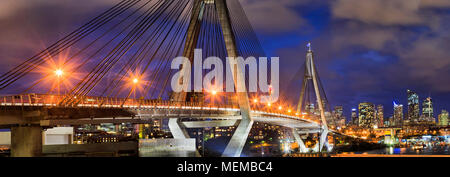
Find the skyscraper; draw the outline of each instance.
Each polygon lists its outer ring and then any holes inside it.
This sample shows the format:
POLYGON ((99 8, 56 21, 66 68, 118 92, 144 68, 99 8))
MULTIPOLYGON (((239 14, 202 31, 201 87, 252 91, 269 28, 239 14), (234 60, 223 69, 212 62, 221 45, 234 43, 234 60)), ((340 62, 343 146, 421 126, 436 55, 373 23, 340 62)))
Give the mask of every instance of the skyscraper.
POLYGON ((410 90, 407 90, 408 100, 408 105, 407 120, 410 122, 417 122, 419 118, 419 98, 418 94, 410 90))
POLYGON ((449 115, 448 111, 444 110, 442 110, 438 117, 439 121, 439 125, 442 126, 447 126, 449 125, 448 121, 448 117, 449 115))
POLYGON ((398 105, 395 101, 393 102, 394 108, 394 114, 392 122, 392 126, 401 126, 403 122, 403 105, 399 104, 398 105))
POLYGON ((375 124, 376 126, 375 115, 375 108, 374 104, 368 102, 364 102, 359 104, 359 126, 362 127, 369 128, 373 128, 375 124))
POLYGON ((433 119, 434 119, 433 108, 432 99, 429 97, 425 99, 422 104, 422 114, 427 121, 429 121, 433 119))
POLYGON ((306 104, 306 109, 305 107, 306 112, 310 114, 314 114, 315 112, 315 107, 313 103, 309 104, 306 104))
POLYGON ((387 118, 384 120, 384 126, 386 127, 390 127, 392 124, 393 116, 391 116, 387 118))
POLYGON ((383 127, 384 125, 384 110, 383 105, 377 105, 376 117, 377 121, 378 127, 383 127))
POLYGON ((359 122, 357 114, 357 109, 353 108, 351 114, 351 124, 355 126, 358 126, 358 122, 359 122))
POLYGON ((333 112, 333 117, 336 122, 337 126, 336 124, 337 127, 341 127, 345 126, 345 117, 343 115, 343 106, 335 106, 333 112))

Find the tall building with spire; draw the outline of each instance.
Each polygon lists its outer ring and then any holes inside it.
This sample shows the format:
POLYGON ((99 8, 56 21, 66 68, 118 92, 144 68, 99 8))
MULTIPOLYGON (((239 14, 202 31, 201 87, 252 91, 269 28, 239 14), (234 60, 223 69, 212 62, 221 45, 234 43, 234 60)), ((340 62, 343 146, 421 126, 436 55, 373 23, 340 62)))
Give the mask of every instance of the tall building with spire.
POLYGON ((407 90, 408 100, 407 116, 407 120, 410 122, 418 122, 420 114, 419 116, 420 109, 419 106, 419 98, 418 94, 410 90, 407 90))

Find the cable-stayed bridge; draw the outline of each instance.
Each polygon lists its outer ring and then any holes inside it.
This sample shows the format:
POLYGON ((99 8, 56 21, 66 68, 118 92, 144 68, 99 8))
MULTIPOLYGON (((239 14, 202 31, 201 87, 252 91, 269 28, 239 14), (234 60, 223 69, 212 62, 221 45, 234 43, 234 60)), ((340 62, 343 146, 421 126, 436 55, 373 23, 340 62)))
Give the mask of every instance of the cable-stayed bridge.
MULTIPOLYGON (((0 106, 0 126, 11 128, 12 135, 11 156, 39 156, 42 151, 41 131, 45 128, 61 125, 71 125, 113 123, 143 123, 154 118, 169 118, 169 127, 174 139, 188 139, 186 128, 237 126, 234 133, 222 156, 240 156, 253 122, 263 122, 291 128, 301 152, 307 152, 306 148, 299 134, 321 133, 320 141, 314 150, 319 151, 325 146, 331 149, 326 140, 329 133, 325 112, 326 97, 315 67, 311 48, 309 48, 305 64, 305 75, 301 95, 305 95, 307 82, 312 81, 317 104, 320 115, 306 114, 304 96, 300 97, 298 109, 291 109, 279 103, 261 104, 259 97, 268 93, 249 93, 245 68, 236 67, 232 70, 234 75, 233 80, 237 91, 233 93, 223 93, 223 87, 215 91, 185 92, 175 93, 170 90, 171 80, 176 73, 171 68, 171 60, 181 55, 193 62, 195 49, 202 49, 203 58, 214 56, 221 58, 232 57, 266 57, 264 52, 238 0, 123 0, 42 51, 0 76, 0 106), (181 121, 184 117, 196 121, 181 121)), ((182 86, 188 86, 183 79, 190 77, 181 73, 178 78, 182 86)), ((204 77, 206 73, 201 72, 200 76, 204 77)), ((224 60, 224 65, 229 64, 224 60)))

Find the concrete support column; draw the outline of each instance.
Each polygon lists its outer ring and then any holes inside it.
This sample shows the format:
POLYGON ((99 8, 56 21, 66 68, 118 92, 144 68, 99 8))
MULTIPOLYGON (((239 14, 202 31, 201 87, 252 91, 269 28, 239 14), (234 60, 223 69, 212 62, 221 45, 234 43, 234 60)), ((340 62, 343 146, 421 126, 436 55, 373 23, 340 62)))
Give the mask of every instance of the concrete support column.
POLYGON ((328 129, 325 127, 322 132, 320 138, 320 149, 319 151, 321 152, 323 148, 324 144, 327 148, 329 147, 327 139, 328 135, 328 129))
POLYGON ((37 157, 42 155, 42 127, 38 126, 20 126, 18 127, 12 127, 11 130, 11 156, 14 157, 37 157))
POLYGON ((238 56, 235 38, 235 36, 232 29, 230 17, 226 1, 224 0, 214 0, 215 5, 221 27, 223 35, 228 58, 232 69, 234 82, 236 91, 237 100, 240 108, 242 119, 225 150, 222 156, 227 157, 239 157, 241 153, 253 124, 253 120, 250 115, 250 107, 249 100, 246 88, 245 79, 245 70, 237 65, 232 65, 232 63, 237 63, 237 58, 238 56))
MULTIPOLYGON (((195 143, 196 139, 194 138, 190 138, 188 133, 186 130, 186 128, 182 122, 181 124, 181 119, 177 118, 170 118, 168 124, 170 130, 175 140, 172 142, 178 142, 178 144, 183 144, 180 146, 192 147, 195 152, 195 157, 201 157, 201 156, 195 147, 195 143), (189 145, 192 144, 192 146, 189 145), (194 143, 189 143, 192 142, 194 143)), ((172 145, 169 147, 167 147, 167 150, 172 149, 173 149, 172 145)), ((184 153, 183 150, 178 153, 184 153)), ((188 149, 183 149, 186 150, 188 149)))
POLYGON ((292 132, 295 139, 299 146, 299 151, 302 153, 307 153, 307 150, 305 145, 303 141, 299 135, 298 131, 294 128, 292 128, 292 132))
POLYGON ((327 140, 328 132, 328 131, 329 130, 326 129, 322 130, 322 131, 320 135, 319 141, 315 146, 313 149, 314 152, 321 152, 324 146, 326 147, 329 152, 330 150, 331 149, 329 144, 327 140), (319 145, 320 143, 320 147, 319 145))
POLYGON ((188 139, 189 137, 189 136, 184 126, 184 124, 183 126, 178 118, 170 118, 168 124, 170 130, 175 140, 176 139, 188 139))
POLYGON ((242 151, 245 144, 250 131, 252 127, 254 121, 252 120, 246 119, 242 119, 235 131, 230 141, 226 147, 222 155, 222 157, 240 157, 242 151))

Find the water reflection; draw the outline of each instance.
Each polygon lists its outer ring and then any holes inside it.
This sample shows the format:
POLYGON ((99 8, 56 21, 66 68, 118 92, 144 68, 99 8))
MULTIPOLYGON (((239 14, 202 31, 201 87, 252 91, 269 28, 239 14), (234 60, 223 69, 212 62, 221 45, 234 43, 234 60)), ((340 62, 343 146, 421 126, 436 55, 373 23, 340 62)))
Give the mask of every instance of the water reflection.
POLYGON ((450 146, 446 145, 444 146, 426 146, 426 147, 422 149, 418 149, 413 147, 405 147, 401 148, 393 147, 388 147, 381 149, 368 151, 360 152, 355 152, 355 154, 377 154, 398 155, 450 155, 450 146))

